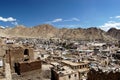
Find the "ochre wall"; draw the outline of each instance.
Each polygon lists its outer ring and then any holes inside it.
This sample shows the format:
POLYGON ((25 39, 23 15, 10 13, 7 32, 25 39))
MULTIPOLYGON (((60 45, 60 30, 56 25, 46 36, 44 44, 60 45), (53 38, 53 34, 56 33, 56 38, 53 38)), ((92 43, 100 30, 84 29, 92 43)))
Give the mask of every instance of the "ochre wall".
POLYGON ((41 69, 42 64, 41 66, 41 61, 39 60, 31 62, 28 62, 30 61, 20 63, 19 62, 17 68, 20 74, 21 73, 26 72, 38 69, 41 69))

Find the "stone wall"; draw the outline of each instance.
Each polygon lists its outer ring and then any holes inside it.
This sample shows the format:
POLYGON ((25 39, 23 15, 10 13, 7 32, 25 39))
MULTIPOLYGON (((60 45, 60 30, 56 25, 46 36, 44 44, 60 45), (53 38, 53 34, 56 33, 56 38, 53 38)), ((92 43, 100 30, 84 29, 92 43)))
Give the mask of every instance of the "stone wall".
POLYGON ((36 61, 31 61, 33 62, 26 61, 28 62, 23 62, 17 63, 15 68, 16 72, 20 75, 22 73, 34 70, 41 69, 41 65, 42 67, 41 62, 42 61, 38 60, 36 61))
POLYGON ((15 48, 17 49, 12 49, 6 50, 6 62, 10 64, 10 68, 12 69, 12 72, 14 72, 14 64, 18 62, 23 60, 24 56, 23 52, 24 54, 24 49, 20 48, 15 48))
POLYGON ((73 72, 66 74, 60 74, 55 71, 53 70, 55 69, 51 69, 51 80, 80 80, 80 73, 76 71, 77 72, 73 72))
POLYGON ((56 72, 56 71, 53 70, 55 69, 51 69, 51 80, 59 80, 59 76, 56 72))
MULTIPOLYGON (((6 80, 12 80, 12 78, 10 66, 8 63, 5 63, 5 74, 6 80)), ((1 79, 0 78, 0 80, 1 80, 1 79)))
POLYGON ((97 71, 96 71, 92 69, 92 71, 91 69, 89 73, 88 71, 88 79, 86 80, 120 80, 120 72, 112 72, 114 71, 108 72, 102 72, 101 70, 97 71))
POLYGON ((28 54, 29 58, 28 56, 29 60, 33 60, 34 58, 33 49, 29 48, 16 47, 12 47, 14 48, 11 48, 7 50, 6 51, 6 62, 11 64, 10 65, 10 66, 12 70, 13 73, 14 71, 15 63, 17 63, 25 60, 25 56, 24 58, 25 54, 25 51, 26 49, 28 54))

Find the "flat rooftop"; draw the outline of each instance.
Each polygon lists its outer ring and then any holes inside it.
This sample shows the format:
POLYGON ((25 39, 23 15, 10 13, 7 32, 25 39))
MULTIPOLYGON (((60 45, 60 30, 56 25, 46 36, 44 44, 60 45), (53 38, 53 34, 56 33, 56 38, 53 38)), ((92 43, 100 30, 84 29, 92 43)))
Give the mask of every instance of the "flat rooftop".
POLYGON ((88 61, 82 62, 74 62, 66 60, 62 60, 63 63, 73 66, 77 66, 84 65, 90 63, 88 61))
POLYGON ((60 70, 56 72, 61 76, 62 76, 75 73, 77 71, 72 70, 71 68, 67 66, 64 66, 60 68, 65 70, 60 70))
POLYGON ((74 66, 78 66, 83 64, 78 63, 74 63, 70 61, 65 60, 61 62, 64 62, 62 63, 68 64, 74 66))
POLYGON ((59 69, 54 69, 58 75, 59 74, 61 76, 63 76, 76 73, 81 72, 88 72, 90 70, 88 68, 78 69, 79 70, 74 70, 67 66, 62 66, 64 67, 60 67, 59 69))

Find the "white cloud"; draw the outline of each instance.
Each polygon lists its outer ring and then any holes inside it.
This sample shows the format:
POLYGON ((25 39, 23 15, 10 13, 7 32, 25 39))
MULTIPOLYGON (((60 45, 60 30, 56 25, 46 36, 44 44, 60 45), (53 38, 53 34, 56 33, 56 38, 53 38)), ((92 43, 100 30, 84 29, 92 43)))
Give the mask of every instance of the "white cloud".
POLYGON ((68 28, 78 28, 83 27, 79 24, 73 24, 71 25, 59 25, 56 27, 68 28))
POLYGON ((58 18, 54 19, 55 20, 45 22, 45 23, 49 23, 50 24, 58 22, 62 22, 64 20, 61 18, 58 18))
POLYGON ((81 21, 77 18, 72 18, 73 21, 81 21))
POLYGON ((4 18, 0 16, 0 21, 7 22, 12 22, 17 20, 12 17, 4 18))
POLYGON ((6 28, 4 26, 0 26, 0 28, 6 28))
POLYGON ((12 22, 10 23, 17 26, 18 24, 18 22, 12 22))
POLYGON ((0 26, 0 28, 4 28, 2 29, 7 28, 10 26, 0 26))
POLYGON ((73 18, 64 20, 65 19, 59 18, 57 18, 51 21, 47 21, 46 23, 51 23, 49 24, 59 22, 63 22, 76 21, 81 21, 77 18, 73 18))
POLYGON ((77 18, 70 18, 72 19, 64 20, 65 21, 81 21, 77 18))
POLYGON ((107 31, 111 28, 113 28, 120 29, 120 22, 110 21, 109 21, 103 25, 102 25, 98 27, 105 31, 107 31))
POLYGON ((113 17, 108 17, 111 19, 120 19, 120 16, 115 16, 113 17))
POLYGON ((59 22, 60 22, 64 19, 60 18, 56 18, 58 19, 53 19, 55 20, 51 21, 52 23, 59 22))
POLYGON ((115 18, 120 19, 120 16, 116 16, 115 18))
POLYGON ((114 17, 109 17, 111 19, 114 17))
MULTIPOLYGON (((12 17, 5 18, 0 16, 0 21, 5 22, 9 22, 14 25, 16 25, 14 26, 18 25, 17 19, 16 19, 12 17)), ((1 27, 3 27, 2 25, 1 27)))

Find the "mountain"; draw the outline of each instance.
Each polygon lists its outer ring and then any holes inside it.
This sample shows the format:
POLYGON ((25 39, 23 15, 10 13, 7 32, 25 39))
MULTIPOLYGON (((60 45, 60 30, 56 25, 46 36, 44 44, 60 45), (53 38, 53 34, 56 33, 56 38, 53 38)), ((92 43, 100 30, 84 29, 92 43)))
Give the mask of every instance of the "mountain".
POLYGON ((33 26, 35 27, 28 28, 24 26, 20 25, 13 28, 0 28, 0 36, 4 36, 19 37, 26 37, 33 38, 31 37, 38 38, 58 38, 67 39, 82 40, 96 40, 94 39, 103 40, 116 40, 107 34, 109 34, 109 30, 107 33, 104 31, 100 29, 93 27, 85 29, 81 28, 70 29, 66 28, 59 29, 52 26, 53 25, 44 24, 43 25, 33 26))
POLYGON ((80 39, 84 40, 97 39, 102 39, 102 34, 100 33, 104 32, 96 28, 92 28, 86 29, 78 28, 80 29, 61 29, 59 30, 60 34, 62 38, 71 39, 80 39), (62 34, 63 35, 61 35, 61 34, 62 34))
POLYGON ((24 26, 20 26, 22 25, 9 29, 5 29, 5 34, 9 36, 20 37, 33 37, 37 38, 35 37, 40 38, 47 38, 54 37, 56 35, 57 29, 54 27, 50 25, 39 25, 34 27, 28 28, 24 26))
POLYGON ((112 28, 108 30, 107 34, 111 36, 112 37, 116 38, 116 39, 120 40, 120 29, 112 28))

